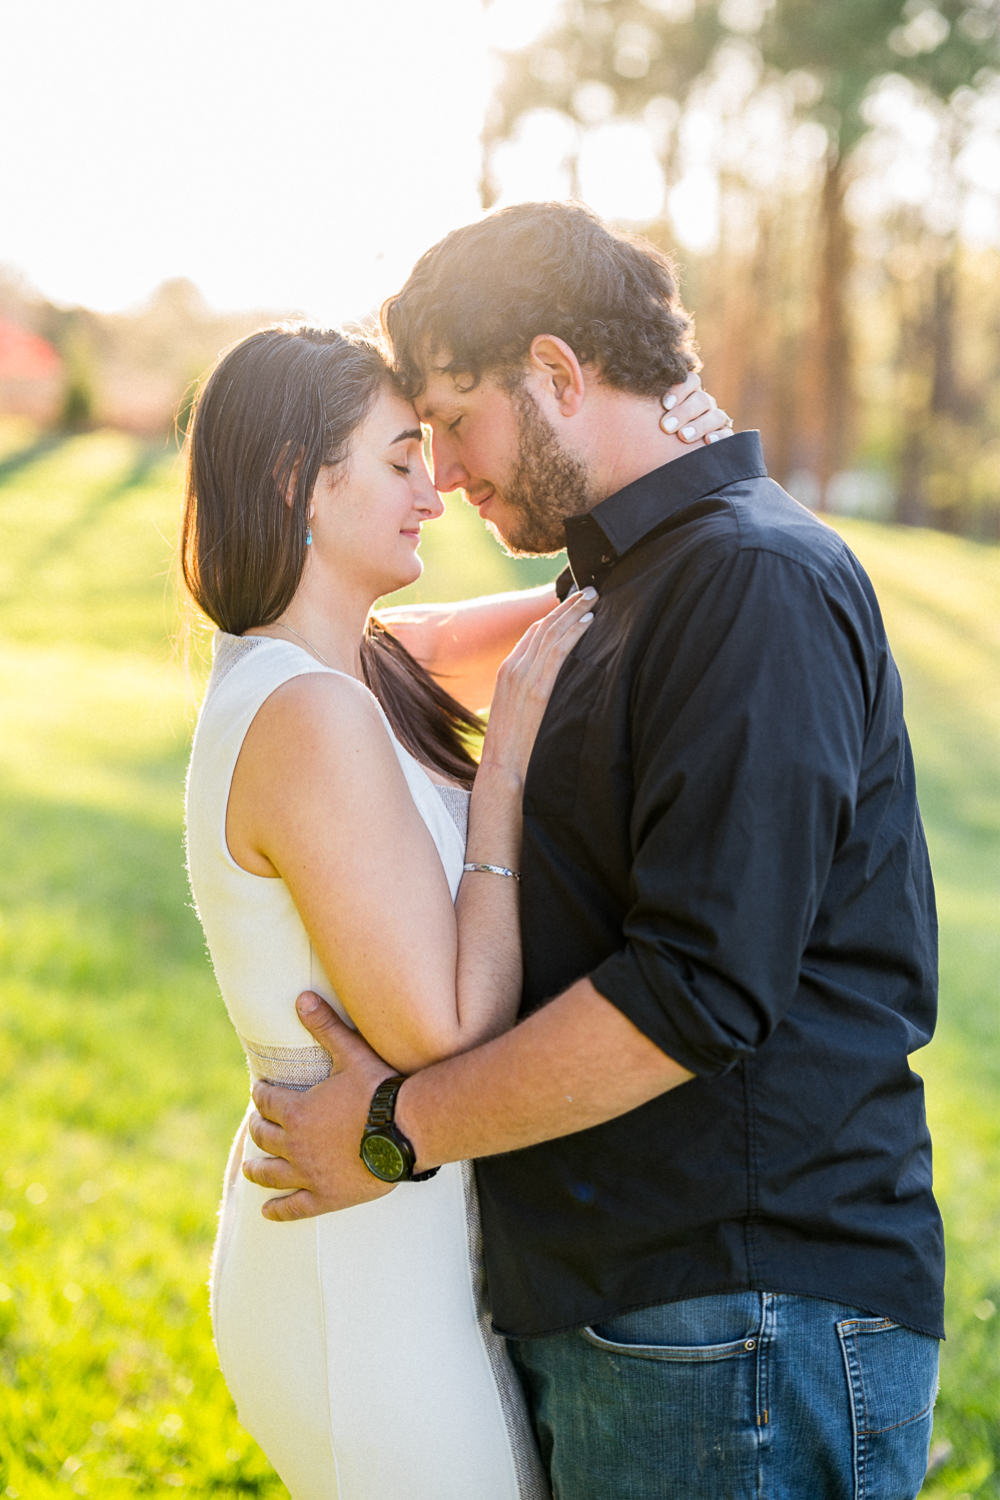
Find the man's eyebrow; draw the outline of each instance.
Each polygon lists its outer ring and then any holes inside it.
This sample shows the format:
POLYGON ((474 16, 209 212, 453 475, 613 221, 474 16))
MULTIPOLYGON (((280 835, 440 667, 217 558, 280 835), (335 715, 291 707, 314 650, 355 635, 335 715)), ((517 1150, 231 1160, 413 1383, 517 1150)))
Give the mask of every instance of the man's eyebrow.
POLYGON ((417 427, 418 428, 408 429, 401 432, 391 440, 390 447, 402 441, 413 440, 422 441, 423 435, 421 428, 417 427))

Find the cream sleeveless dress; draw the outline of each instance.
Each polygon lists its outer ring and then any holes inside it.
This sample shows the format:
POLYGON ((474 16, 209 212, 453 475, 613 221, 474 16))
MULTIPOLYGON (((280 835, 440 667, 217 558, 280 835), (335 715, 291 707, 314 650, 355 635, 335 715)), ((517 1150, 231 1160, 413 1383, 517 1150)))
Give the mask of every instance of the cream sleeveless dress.
MULTIPOLYGON (((503 1342, 491 1329, 482 1268, 478 1209, 471 1166, 451 1163, 428 1182, 405 1184, 370 1204, 304 1221, 278 1225, 262 1219, 259 1208, 272 1193, 248 1182, 238 1169, 245 1154, 257 1155, 243 1123, 230 1154, 211 1278, 213 1327, 222 1370, 245 1428, 257 1439, 295 1500, 549 1500, 551 1493, 541 1468, 522 1397, 503 1342)), ((348 1020, 316 956, 284 882, 244 872, 229 855, 224 826, 231 781, 245 734, 263 702, 283 683, 302 674, 327 671, 299 646, 265 638, 217 634, 213 668, 194 739, 187 789, 187 841, 191 885, 222 994, 247 1056, 251 1077, 304 1089, 328 1075, 331 1060, 298 1022, 293 1001, 304 988, 319 992, 348 1020)), ((467 794, 436 786, 395 737, 382 714, 406 782, 438 849, 454 899, 464 859, 467 794)))

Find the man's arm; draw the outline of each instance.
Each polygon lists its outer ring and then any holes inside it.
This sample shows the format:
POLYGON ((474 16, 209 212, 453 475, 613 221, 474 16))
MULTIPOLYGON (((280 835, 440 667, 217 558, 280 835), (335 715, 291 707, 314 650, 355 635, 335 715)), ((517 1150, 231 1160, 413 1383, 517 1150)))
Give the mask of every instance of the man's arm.
POLYGON ((378 618, 406 648, 456 699, 476 711, 490 706, 497 670, 530 625, 550 612, 557 602, 554 583, 531 589, 515 591, 450 603, 387 607, 378 611, 378 618))
MULTIPOLYGON (((586 1129, 629 1111, 691 1078, 692 1074, 667 1057, 584 979, 506 1034, 489 1043, 410 1076, 399 1092, 395 1120, 416 1148, 418 1171, 448 1162, 510 1151, 586 1129)), ((265 1204, 265 1217, 285 1221, 351 1206, 383 1195, 386 1187, 367 1172, 357 1153, 374 1088, 393 1071, 316 996, 302 996, 298 1014, 316 1039, 331 1052, 335 1070, 329 1079, 304 1094, 257 1083, 253 1096, 260 1114, 251 1117, 250 1132, 256 1144, 275 1158, 247 1161, 243 1173, 256 1184, 291 1193, 265 1204)))

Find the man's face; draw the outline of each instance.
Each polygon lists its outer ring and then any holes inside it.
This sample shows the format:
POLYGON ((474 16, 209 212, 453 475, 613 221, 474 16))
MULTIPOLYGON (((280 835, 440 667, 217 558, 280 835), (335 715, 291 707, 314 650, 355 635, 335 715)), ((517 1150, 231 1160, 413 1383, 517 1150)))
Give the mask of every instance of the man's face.
POLYGON ((511 391, 485 376, 473 390, 462 390, 463 378, 433 370, 415 404, 420 420, 431 427, 433 480, 439 492, 461 489, 511 554, 556 554, 565 544, 563 521, 590 508, 592 502, 586 466, 564 447, 536 401, 527 380, 511 391))

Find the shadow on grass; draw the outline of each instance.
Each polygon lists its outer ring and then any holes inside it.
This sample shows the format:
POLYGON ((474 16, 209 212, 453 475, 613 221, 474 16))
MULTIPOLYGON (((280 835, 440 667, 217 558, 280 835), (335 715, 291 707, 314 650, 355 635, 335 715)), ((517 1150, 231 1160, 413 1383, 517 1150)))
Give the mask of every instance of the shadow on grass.
POLYGON ((62 433, 47 433, 25 447, 16 451, 0 461, 0 485, 22 470, 29 467, 63 446, 70 440, 70 435, 62 433))
POLYGON ((186 880, 180 829, 165 830, 136 817, 22 796, 5 796, 0 788, 0 842, 8 853, 0 878, 0 1031, 4 1035, 2 1085, 22 1091, 43 1134, 54 1129, 84 1129, 120 1142, 141 1140, 167 1110, 183 1110, 219 1120, 220 1150, 245 1104, 246 1074, 241 1051, 218 992, 186 880))
POLYGON ((41 563, 49 564, 59 556, 69 553, 89 530, 106 518, 107 512, 117 504, 130 498, 135 491, 147 485, 154 470, 163 462, 165 455, 161 444, 146 443, 138 451, 131 466, 123 476, 97 491, 76 513, 67 524, 46 534, 38 546, 24 560, 21 567, 22 578, 31 578, 41 563))
MULTIPOLYGON (((48 950, 47 979, 106 986, 113 978, 106 965, 112 954, 138 980, 199 960, 204 953, 202 933, 193 909, 185 871, 182 831, 113 811, 29 796, 0 786, 0 843, 6 852, 0 874, 0 908, 6 915, 5 929, 28 912, 57 914, 74 928, 83 949, 95 952, 94 964, 68 973, 57 960, 57 921, 43 947, 48 950), (103 960, 96 953, 106 947, 108 951, 103 960)), ((24 973, 28 955, 24 951, 8 953, 8 973, 24 973)))

